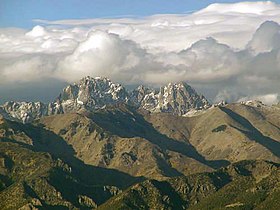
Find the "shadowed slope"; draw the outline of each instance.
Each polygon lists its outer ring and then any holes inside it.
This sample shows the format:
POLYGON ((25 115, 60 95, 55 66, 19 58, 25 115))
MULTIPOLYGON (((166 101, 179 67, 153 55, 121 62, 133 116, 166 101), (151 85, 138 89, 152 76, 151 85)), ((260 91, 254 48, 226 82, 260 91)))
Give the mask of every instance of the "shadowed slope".
POLYGON ((279 181, 279 165, 268 161, 242 161, 210 173, 201 173, 183 177, 171 178, 163 182, 148 180, 130 187, 129 189, 114 197, 98 208, 104 210, 114 209, 119 210, 124 209, 128 210, 157 209, 174 209, 178 210, 189 209, 226 209, 235 204, 240 204, 240 208, 234 209, 252 209, 255 207, 264 207, 264 209, 269 206, 273 206, 275 210, 280 204, 276 202, 272 204, 265 202, 266 198, 276 200, 274 196, 278 195, 280 191, 279 185, 275 184, 279 181))
POLYGON ((275 155, 279 158, 280 158, 280 143, 269 137, 265 136, 259 131, 245 118, 229 109, 225 107, 221 107, 220 109, 226 113, 231 117, 237 122, 243 126, 247 130, 244 130, 236 128, 242 132, 252 140, 262 145, 268 149, 275 155))
POLYGON ((101 112, 96 112, 93 114, 89 114, 89 117, 100 126, 104 128, 110 132, 119 136, 128 138, 135 137, 141 137, 160 147, 161 149, 173 151, 194 159, 204 164, 213 168, 218 168, 226 165, 229 163, 226 161, 213 161, 207 160, 200 154, 196 150, 191 144, 184 142, 177 141, 166 136, 160 133, 154 128, 152 124, 146 121, 143 116, 130 107, 121 105, 121 109, 119 108, 114 108, 101 112))
POLYGON ((31 124, 23 124, 15 122, 10 122, 10 124, 13 129, 24 133, 32 139, 32 147, 27 145, 28 148, 31 148, 35 151, 46 152, 50 153, 53 157, 62 159, 65 162, 72 167, 73 173, 77 175, 88 182, 92 182, 92 184, 103 185, 114 185, 120 187, 126 187, 137 181, 137 178, 133 178, 126 174, 113 169, 107 169, 90 165, 86 165, 79 159, 75 157, 75 152, 71 145, 67 144, 64 139, 53 132, 45 129, 43 127, 35 126, 31 124), (91 179, 87 179, 90 175, 91 179))
POLYGON ((52 208, 59 205, 63 208, 72 205, 79 207, 83 206, 84 198, 88 202, 85 206, 99 205, 112 196, 120 192, 120 189, 126 188, 132 184, 144 180, 141 178, 136 178, 122 172, 112 169, 107 169, 85 164, 82 161, 75 157, 75 153, 72 147, 66 143, 63 139, 52 132, 40 127, 29 124, 24 125, 20 123, 4 120, 0 125, 0 161, 4 158, 4 170, 0 162, 0 200, 4 199, 3 205, 1 209, 4 209, 10 205, 14 205, 18 207, 32 201, 32 199, 39 199, 41 205, 45 207, 52 208), (13 200, 6 199, 12 194, 11 198, 18 197, 18 200, 12 204, 13 200))
MULTIPOLYGON (((120 126, 114 130, 108 128, 101 123, 96 123, 94 119, 99 118, 99 114, 103 114, 107 117, 107 121, 112 124, 117 123, 117 120, 127 121, 129 124, 131 120, 130 118, 129 109, 123 110, 116 108, 114 110, 119 110, 119 113, 124 113, 123 119, 113 119, 113 121, 109 118, 106 111, 93 113, 84 112, 44 117, 40 121, 45 127, 59 135, 72 146, 76 152, 76 156, 87 164, 116 169, 130 174, 134 176, 143 176, 160 180, 168 177, 204 171, 211 171, 210 167, 184 155, 164 149, 144 138, 137 134, 142 131, 134 131, 136 134, 130 135, 132 130, 128 127, 120 130, 120 126), (129 119, 125 120, 126 116, 129 119)), ((122 126, 126 126, 125 122, 121 122, 122 126)), ((145 132, 146 127, 143 127, 143 132, 145 132)), ((105 120, 103 123, 107 123, 105 120)))

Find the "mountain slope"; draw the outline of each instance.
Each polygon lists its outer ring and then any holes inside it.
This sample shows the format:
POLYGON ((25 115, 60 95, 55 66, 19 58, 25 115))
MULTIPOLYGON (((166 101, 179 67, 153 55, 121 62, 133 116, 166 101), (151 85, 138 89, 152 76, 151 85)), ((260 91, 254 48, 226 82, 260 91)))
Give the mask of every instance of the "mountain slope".
POLYGON ((280 175, 280 166, 271 162, 261 161, 242 161, 211 173, 207 173, 197 174, 185 177, 172 178, 161 182, 153 180, 149 180, 131 187, 122 193, 114 197, 98 208, 103 210, 108 209, 185 209, 248 209, 276 209, 280 207, 280 202, 270 202, 276 199, 280 191, 279 181, 280 175))
POLYGON ((68 114, 51 116, 42 118, 39 122, 49 129, 59 135, 67 142, 72 145, 77 155, 76 156, 88 164, 109 168, 114 168, 125 172, 135 176, 144 176, 150 178, 154 178, 161 179, 165 177, 176 176, 182 173, 188 174, 195 172, 207 171, 212 170, 212 165, 206 161, 203 157, 196 153, 194 148, 182 142, 178 142, 163 135, 156 130, 144 119, 142 115, 135 111, 134 108, 126 105, 120 105, 101 111, 97 111, 93 113, 86 112, 82 112, 78 114, 68 114), (184 169, 177 171, 175 164, 180 165, 180 162, 188 163, 189 167, 184 167, 184 169))
MULTIPOLYGON (((144 110, 137 110, 133 107, 123 104, 119 104, 92 112, 82 111, 75 114, 71 113, 67 114, 50 116, 42 118, 38 122, 61 137, 65 141, 72 146, 78 158, 88 164, 101 167, 117 169, 133 176, 143 176, 148 178, 161 180, 170 177, 208 171, 224 166, 231 162, 249 159, 262 159, 279 162, 278 138, 280 134, 275 131, 276 127, 269 123, 263 123, 266 133, 261 132, 261 123, 257 129, 254 125, 258 115, 270 116, 279 114, 279 109, 271 109, 268 115, 260 108, 253 114, 248 114, 248 120, 244 121, 236 117, 238 110, 252 110, 250 106, 238 104, 228 105, 224 107, 214 107, 194 117, 183 117, 166 113, 150 113, 144 110), (266 135, 275 136, 274 140, 266 135), (232 113, 228 113, 230 109, 232 113)), ((278 123, 276 119, 272 122, 278 123)))
POLYGON ((64 143, 59 137, 43 128, 29 124, 25 125, 15 122, 8 121, 1 117, 0 124, 0 209, 6 209, 31 208, 35 207, 47 209, 53 208, 64 209, 91 209, 102 203, 125 188, 142 179, 131 177, 126 174, 116 171, 87 165, 75 157, 72 148, 64 143))
POLYGON ((280 157, 279 152, 280 151, 279 147, 280 133, 278 128, 280 109, 278 108, 267 106, 257 107, 239 104, 230 104, 223 107, 214 107, 202 112, 198 115, 194 116, 186 117, 171 116, 166 114, 152 114, 145 117, 157 130, 171 138, 181 141, 189 142, 202 155, 209 160, 226 160, 233 162, 248 159, 265 159, 278 162, 280 157))

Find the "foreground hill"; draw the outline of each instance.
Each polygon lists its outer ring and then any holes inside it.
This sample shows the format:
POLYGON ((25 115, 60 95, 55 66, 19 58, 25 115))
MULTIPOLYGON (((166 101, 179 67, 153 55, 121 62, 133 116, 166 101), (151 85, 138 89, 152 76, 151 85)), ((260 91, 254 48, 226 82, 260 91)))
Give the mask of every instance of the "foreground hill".
POLYGON ((122 193, 114 197, 98 208, 99 210, 119 209, 126 210, 139 209, 188 209, 193 210, 200 209, 266 209, 275 210, 280 208, 279 195, 280 197, 280 166, 274 163, 265 161, 242 161, 210 173, 195 174, 190 176, 171 178, 165 181, 148 180, 144 182, 134 185, 122 193))
POLYGON ((43 209, 92 209, 104 202, 109 198, 132 184, 141 180, 120 172, 87 165, 78 159, 74 157, 74 151, 59 137, 43 128, 31 125, 24 125, 16 122, 12 122, 1 118, 0 121, 0 209, 32 209, 36 208, 43 209))

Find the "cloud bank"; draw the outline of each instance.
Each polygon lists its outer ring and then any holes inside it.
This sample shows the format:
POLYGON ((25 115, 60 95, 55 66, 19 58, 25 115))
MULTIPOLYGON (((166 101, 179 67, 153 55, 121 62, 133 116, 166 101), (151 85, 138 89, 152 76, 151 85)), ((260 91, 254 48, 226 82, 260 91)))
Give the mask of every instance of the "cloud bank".
POLYGON ((255 98, 261 99, 268 103, 274 103, 278 101, 280 96, 280 30, 280 5, 269 2, 244 2, 232 4, 213 4, 204 9, 191 14, 157 15, 141 18, 73 20, 61 20, 57 21, 35 20, 44 26, 37 25, 30 31, 19 29, 0 29, 0 88, 15 87, 19 84, 28 84, 29 90, 31 84, 37 85, 52 80, 63 82, 74 82, 87 75, 94 76, 107 76, 113 80, 124 84, 131 85, 142 83, 155 86, 170 82, 185 80, 214 101, 224 100, 233 101, 255 98))

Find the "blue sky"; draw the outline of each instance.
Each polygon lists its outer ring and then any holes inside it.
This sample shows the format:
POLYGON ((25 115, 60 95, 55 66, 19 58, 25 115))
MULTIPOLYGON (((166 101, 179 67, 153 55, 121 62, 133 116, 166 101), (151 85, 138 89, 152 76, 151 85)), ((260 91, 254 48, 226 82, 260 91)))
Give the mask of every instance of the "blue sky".
MULTIPOLYGON (((235 0, 220 1, 204 0, 0 0, 0 27, 15 27, 30 28, 37 24, 31 21, 34 19, 45 19, 49 20, 70 19, 96 18, 126 16, 126 15, 141 16, 146 16, 155 14, 172 13, 185 13, 203 8, 212 3, 223 2, 227 3, 236 2, 240 2, 235 0)), ((275 2, 280 2, 280 0, 276 0, 275 2)))

